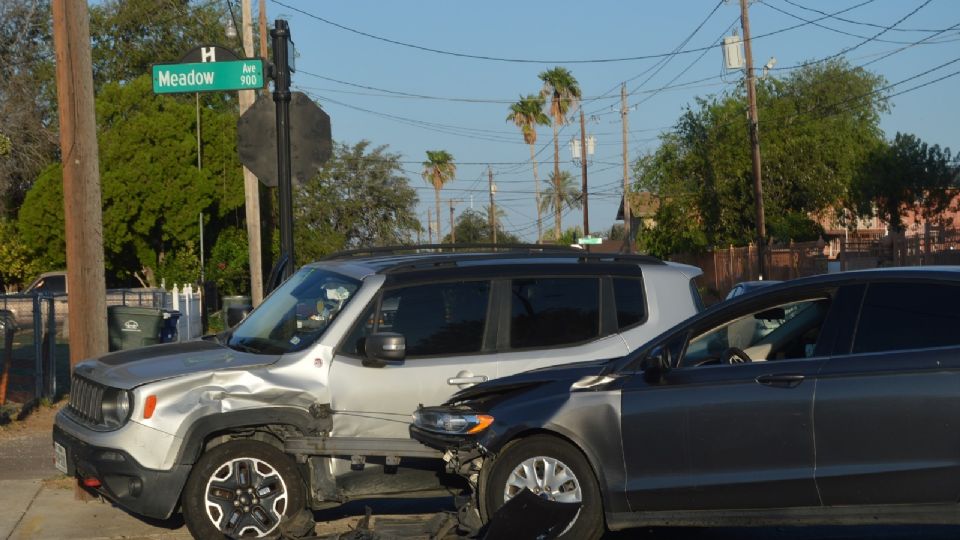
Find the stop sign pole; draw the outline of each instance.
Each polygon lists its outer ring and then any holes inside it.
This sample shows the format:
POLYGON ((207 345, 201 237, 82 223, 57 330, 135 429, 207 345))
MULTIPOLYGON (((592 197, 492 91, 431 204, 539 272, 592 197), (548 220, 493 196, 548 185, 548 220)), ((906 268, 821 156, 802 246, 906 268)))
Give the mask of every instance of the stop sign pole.
MULTIPOLYGON (((275 27, 271 32, 273 51, 273 69, 274 87, 273 98, 276 105, 278 180, 278 187, 281 251, 281 255, 278 263, 283 268, 275 268, 273 274, 279 270, 281 280, 285 280, 291 276, 295 267, 293 231, 290 133, 289 108, 291 99, 290 84, 290 73, 294 69, 290 62, 291 45, 289 25, 287 21, 279 19, 275 21, 275 27)), ((275 284, 271 283, 267 286, 272 288, 275 284)))

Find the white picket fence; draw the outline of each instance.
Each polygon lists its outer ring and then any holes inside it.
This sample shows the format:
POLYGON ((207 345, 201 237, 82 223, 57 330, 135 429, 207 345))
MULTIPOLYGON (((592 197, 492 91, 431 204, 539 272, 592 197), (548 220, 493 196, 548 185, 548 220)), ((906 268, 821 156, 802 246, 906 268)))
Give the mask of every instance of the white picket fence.
POLYGON ((195 290, 192 284, 186 284, 182 287, 174 283, 172 290, 168 291, 163 295, 164 309, 179 311, 180 315, 177 322, 178 336, 177 341, 181 342, 200 337, 203 333, 201 313, 201 300, 202 290, 198 288, 195 290))

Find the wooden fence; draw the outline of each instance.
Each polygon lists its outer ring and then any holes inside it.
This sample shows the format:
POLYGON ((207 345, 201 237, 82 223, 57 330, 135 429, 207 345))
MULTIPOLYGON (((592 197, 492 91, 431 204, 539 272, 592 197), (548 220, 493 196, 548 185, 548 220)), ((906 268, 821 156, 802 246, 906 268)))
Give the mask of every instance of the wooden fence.
MULTIPOLYGON (((825 273, 893 266, 960 265, 960 231, 930 231, 925 234, 908 236, 890 235, 879 237, 834 238, 830 242, 822 240, 784 245, 770 244, 765 252, 766 266, 765 280, 786 280, 825 273)), ((671 260, 700 267, 704 273, 699 282, 705 301, 709 304, 723 299, 731 288, 739 282, 759 280, 756 245, 718 249, 699 254, 675 254, 671 260)))

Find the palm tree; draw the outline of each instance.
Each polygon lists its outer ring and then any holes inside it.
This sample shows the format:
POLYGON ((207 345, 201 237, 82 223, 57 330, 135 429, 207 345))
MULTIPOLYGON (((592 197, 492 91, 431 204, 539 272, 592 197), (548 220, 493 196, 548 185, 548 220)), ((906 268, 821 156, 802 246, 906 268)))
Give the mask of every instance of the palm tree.
POLYGON ((446 183, 454 179, 456 172, 456 166, 453 161, 454 159, 450 153, 444 150, 439 150, 431 151, 426 151, 427 161, 422 162, 423 168, 422 177, 426 180, 428 184, 432 185, 435 191, 436 214, 437 224, 437 236, 438 242, 442 237, 441 230, 440 195, 440 191, 446 183))
MULTIPOLYGON (((558 132, 559 126, 567 124, 566 116, 571 109, 575 109, 581 97, 580 85, 567 68, 556 67, 539 74, 539 78, 543 81, 542 96, 550 98, 549 114, 553 120, 554 146, 554 177, 559 179, 559 151, 558 132)), ((555 224, 555 235, 558 239, 561 232, 559 216, 555 224)), ((562 204, 558 199, 554 204, 558 207, 562 204)), ((558 190, 554 193, 559 195, 558 190)))
MULTIPOLYGON (((579 209, 582 204, 581 192, 575 184, 573 178, 568 171, 563 171, 558 174, 551 174, 549 178, 550 187, 545 191, 542 206, 544 211, 553 211, 555 218, 555 230, 560 231, 561 215, 564 207, 574 208, 579 209)), ((561 233, 557 233, 555 238, 559 240, 561 233)))
POLYGON ((545 100, 543 95, 529 94, 525 97, 521 96, 519 101, 510 106, 510 113, 506 120, 511 121, 521 130, 524 140, 529 146, 535 185, 535 194, 537 210, 537 242, 541 242, 542 236, 541 199, 537 163, 535 157, 535 146, 537 139, 536 125, 547 125, 551 123, 550 119, 543 111, 545 100))

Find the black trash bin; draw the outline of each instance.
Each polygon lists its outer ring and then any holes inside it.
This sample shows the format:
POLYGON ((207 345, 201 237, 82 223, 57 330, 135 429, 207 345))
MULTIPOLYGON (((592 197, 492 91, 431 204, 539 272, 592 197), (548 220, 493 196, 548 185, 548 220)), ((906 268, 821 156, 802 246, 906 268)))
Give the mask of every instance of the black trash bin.
POLYGON ((108 306, 108 326, 109 350, 114 351, 131 349, 160 343, 164 317, 163 309, 137 306, 108 306))
POLYGON ((234 296, 224 296, 222 299, 222 307, 225 323, 228 328, 235 326, 253 309, 250 297, 245 295, 238 295, 234 296))
POLYGON ((178 337, 178 320, 180 317, 180 312, 176 310, 162 310, 162 324, 160 334, 160 343, 171 343, 177 341, 178 337))

